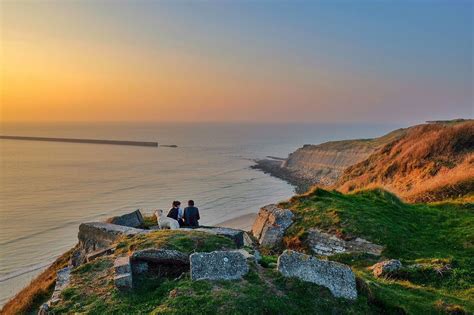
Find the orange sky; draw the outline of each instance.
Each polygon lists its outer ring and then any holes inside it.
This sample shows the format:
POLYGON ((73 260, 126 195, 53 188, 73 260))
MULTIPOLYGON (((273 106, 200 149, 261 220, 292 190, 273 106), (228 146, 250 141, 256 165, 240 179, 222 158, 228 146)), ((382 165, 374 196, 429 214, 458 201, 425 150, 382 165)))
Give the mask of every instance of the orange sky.
MULTIPOLYGON (((293 10, 295 15, 282 16, 285 7, 270 13, 264 5, 257 9, 250 6, 245 13, 222 8, 216 4, 194 4, 198 10, 191 10, 186 6, 161 5, 154 3, 133 6, 131 2, 113 6, 109 3, 2 2, 0 66, 1 121, 120 121, 131 120, 166 121, 334 121, 405 120, 410 111, 411 118, 430 112, 431 116, 422 118, 445 118, 446 114, 461 116, 471 113, 472 62, 465 58, 470 53, 461 47, 469 47, 469 39, 462 33, 457 40, 464 46, 454 45, 462 58, 443 59, 450 55, 423 51, 423 45, 419 45, 420 53, 405 45, 418 45, 418 41, 401 44, 387 54, 379 40, 389 37, 371 25, 363 26, 376 33, 366 35, 359 22, 364 15, 352 17, 355 28, 351 30, 328 24, 308 25, 303 23, 300 16, 312 17, 310 9, 293 10), (326 34, 317 34, 324 27, 337 27, 326 34)), ((340 9, 327 12, 336 21, 349 17, 340 16, 340 9)), ((414 34, 424 40, 425 33, 414 34)), ((321 14, 319 8, 313 14, 321 14)))

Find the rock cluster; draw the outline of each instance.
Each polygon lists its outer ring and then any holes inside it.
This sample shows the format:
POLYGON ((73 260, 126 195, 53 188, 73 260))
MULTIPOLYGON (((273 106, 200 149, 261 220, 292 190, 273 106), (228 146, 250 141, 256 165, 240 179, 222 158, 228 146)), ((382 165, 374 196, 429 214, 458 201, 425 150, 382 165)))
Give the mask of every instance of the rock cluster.
POLYGON ((335 254, 344 253, 354 253, 358 252, 380 256, 384 248, 380 245, 374 244, 362 238, 358 238, 346 241, 331 234, 325 233, 318 229, 310 229, 307 236, 308 243, 313 252, 318 255, 330 256, 335 254))
POLYGON ((402 268, 402 264, 399 260, 391 259, 393 260, 388 260, 377 263, 370 267, 375 277, 385 277, 389 276, 402 268))
POLYGON ((284 235, 285 230, 293 223, 293 213, 287 209, 282 209, 275 205, 271 204, 261 208, 252 228, 252 233, 260 245, 270 247, 276 246, 280 244, 284 235))
POLYGON ((289 250, 285 250, 282 255, 278 259, 277 268, 285 277, 296 277, 304 281, 311 282, 328 288, 335 297, 340 297, 348 299, 357 299, 357 293, 355 275, 348 266, 336 262, 321 260, 315 257, 289 250))

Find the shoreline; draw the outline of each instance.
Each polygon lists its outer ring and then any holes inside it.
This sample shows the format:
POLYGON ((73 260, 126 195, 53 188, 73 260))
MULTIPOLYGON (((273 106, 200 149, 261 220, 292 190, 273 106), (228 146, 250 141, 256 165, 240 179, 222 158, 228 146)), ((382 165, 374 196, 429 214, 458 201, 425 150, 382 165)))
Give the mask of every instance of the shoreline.
POLYGON ((293 171, 281 167, 281 165, 284 160, 280 159, 269 158, 269 159, 254 160, 255 164, 250 167, 253 169, 258 170, 273 177, 280 179, 294 186, 296 194, 301 194, 306 192, 312 186, 316 184, 315 182, 301 177, 293 171))

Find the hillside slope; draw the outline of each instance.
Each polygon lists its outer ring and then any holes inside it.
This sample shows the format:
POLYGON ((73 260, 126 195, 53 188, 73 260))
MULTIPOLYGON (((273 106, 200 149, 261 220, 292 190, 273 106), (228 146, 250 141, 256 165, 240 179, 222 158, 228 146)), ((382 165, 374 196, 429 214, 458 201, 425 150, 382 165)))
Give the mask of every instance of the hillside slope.
POLYGON ((362 188, 379 187, 386 189, 411 202, 425 202, 436 201, 473 195, 474 189, 474 121, 448 124, 441 123, 421 125, 410 128, 400 137, 385 145, 371 155, 367 159, 347 168, 337 181, 336 186, 341 192, 348 192, 362 188))
POLYGON ((435 314, 439 313, 462 314, 471 314, 474 310, 474 209, 472 203, 459 203, 419 204, 415 205, 402 202, 395 196, 381 189, 368 190, 347 194, 320 189, 316 189, 306 194, 294 197, 280 206, 291 209, 295 216, 295 222, 286 232, 285 245, 296 250, 311 252, 309 234, 311 229, 316 228, 348 240, 359 237, 383 246, 382 256, 386 259, 399 259, 405 267, 398 273, 384 279, 374 277, 367 267, 377 261, 377 257, 366 254, 338 254, 327 258, 351 265, 353 269, 365 285, 369 300, 383 307, 387 314, 398 308, 398 314, 435 314))

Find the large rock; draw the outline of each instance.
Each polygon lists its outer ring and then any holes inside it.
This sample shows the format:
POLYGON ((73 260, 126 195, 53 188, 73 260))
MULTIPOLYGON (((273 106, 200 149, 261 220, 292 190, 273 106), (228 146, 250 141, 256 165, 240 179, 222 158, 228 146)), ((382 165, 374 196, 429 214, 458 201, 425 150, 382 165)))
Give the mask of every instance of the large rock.
POLYGON ((221 227, 202 227, 194 229, 196 231, 200 231, 216 235, 225 237, 231 239, 236 245, 239 248, 244 246, 244 232, 243 230, 221 227))
POLYGON ((79 227, 78 239, 80 247, 88 253, 96 250, 110 247, 114 242, 124 235, 131 236, 142 233, 148 233, 149 231, 109 223, 99 222, 91 222, 87 223, 82 223, 79 227))
POLYGON ((124 226, 136 228, 142 227, 144 222, 143 216, 142 215, 139 209, 135 211, 127 214, 110 218, 107 222, 108 223, 124 226))
POLYGON ((389 276, 397 271, 402 268, 402 263, 398 260, 393 259, 391 260, 383 261, 376 264, 375 264, 369 268, 373 271, 373 275, 376 277, 384 277, 389 276))
POLYGON ((252 228, 252 235, 256 238, 260 245, 265 246, 272 247, 280 244, 284 235, 285 231, 293 222, 293 213, 287 209, 282 209, 273 204, 261 208, 252 228))
POLYGON ((335 297, 340 297, 348 299, 356 299, 357 295, 355 275, 349 267, 340 263, 329 261, 321 260, 315 257, 289 250, 285 250, 282 255, 279 256, 277 266, 278 270, 286 277, 295 277, 305 281, 314 283, 328 288, 335 297))
POLYGON ((246 259, 243 254, 237 251, 216 251, 208 253, 194 253, 190 256, 191 268, 191 280, 198 280, 207 279, 210 280, 232 280, 241 279, 249 270, 246 259))
POLYGON ((384 248, 380 245, 374 244, 362 238, 358 238, 348 241, 341 239, 334 235, 325 233, 318 229, 310 229, 308 235, 307 239, 310 247, 315 254, 329 256, 341 253, 352 253, 361 252, 379 256, 382 252, 384 248))

